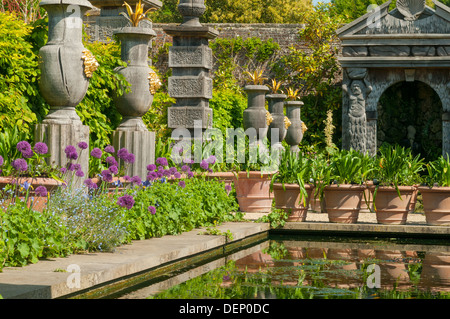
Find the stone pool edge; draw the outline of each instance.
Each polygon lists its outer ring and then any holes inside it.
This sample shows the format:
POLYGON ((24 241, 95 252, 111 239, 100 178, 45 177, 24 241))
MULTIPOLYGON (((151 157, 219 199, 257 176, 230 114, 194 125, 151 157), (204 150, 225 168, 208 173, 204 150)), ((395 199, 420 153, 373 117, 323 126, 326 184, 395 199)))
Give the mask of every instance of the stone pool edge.
POLYGON ((186 258, 202 253, 229 245, 238 244, 247 238, 263 233, 268 233, 269 225, 265 223, 243 222, 229 222, 217 226, 218 231, 225 232, 229 231, 232 235, 232 240, 227 239, 226 235, 215 235, 203 234, 207 228, 196 229, 177 235, 170 235, 159 238, 153 238, 146 240, 134 241, 129 244, 118 247, 114 253, 102 253, 75 254, 64 258, 55 258, 44 260, 22 267, 5 267, 0 275, 0 295, 5 299, 50 299, 61 298, 81 292, 94 287, 108 283, 123 277, 131 276, 155 267, 186 258))

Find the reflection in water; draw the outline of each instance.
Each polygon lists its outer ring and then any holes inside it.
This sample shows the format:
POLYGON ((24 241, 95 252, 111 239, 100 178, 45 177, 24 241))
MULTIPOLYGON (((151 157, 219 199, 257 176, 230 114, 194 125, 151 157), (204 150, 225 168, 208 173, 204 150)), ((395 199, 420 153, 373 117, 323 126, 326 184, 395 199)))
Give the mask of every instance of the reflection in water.
POLYGON ((175 298, 232 298, 236 299, 261 298, 299 299, 308 298, 349 298, 356 299, 381 298, 385 299, 402 298, 425 298, 429 299, 450 298, 450 250, 448 246, 429 246, 419 245, 415 247, 399 245, 395 246, 329 242, 291 241, 270 240, 256 251, 248 252, 246 256, 239 255, 227 257, 222 266, 165 290, 146 295, 147 297, 160 299, 175 298), (379 275, 380 287, 374 287, 368 284, 369 277, 379 275), (369 265, 377 265, 379 272, 368 272, 369 265), (445 252, 440 252, 440 247, 445 252))

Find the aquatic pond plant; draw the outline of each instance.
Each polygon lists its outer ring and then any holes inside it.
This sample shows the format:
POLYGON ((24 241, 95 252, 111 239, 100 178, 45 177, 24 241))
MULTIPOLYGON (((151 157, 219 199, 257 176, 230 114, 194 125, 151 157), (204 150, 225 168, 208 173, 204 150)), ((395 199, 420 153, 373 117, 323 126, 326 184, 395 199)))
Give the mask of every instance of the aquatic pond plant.
POLYGON ((450 294, 444 291, 434 292, 419 288, 417 284, 420 278, 421 262, 408 263, 407 270, 412 283, 411 287, 407 289, 401 289, 394 283, 392 287, 371 288, 366 285, 367 275, 366 270, 369 264, 382 263, 386 261, 369 258, 361 262, 358 269, 348 269, 344 268, 351 263, 347 260, 329 258, 324 248, 321 256, 311 248, 304 248, 304 257, 296 257, 290 256, 289 251, 282 242, 270 241, 269 246, 259 252, 266 257, 259 257, 257 264, 244 263, 239 260, 230 260, 223 266, 158 293, 147 297, 151 299, 202 299, 206 298, 219 299, 411 299, 450 299, 450 294))

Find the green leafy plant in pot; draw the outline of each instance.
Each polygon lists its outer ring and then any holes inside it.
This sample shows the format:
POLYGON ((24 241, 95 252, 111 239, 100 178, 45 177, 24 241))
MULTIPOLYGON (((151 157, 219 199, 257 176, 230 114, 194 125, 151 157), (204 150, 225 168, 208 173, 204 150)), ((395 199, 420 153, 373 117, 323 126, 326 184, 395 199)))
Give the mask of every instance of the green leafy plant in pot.
POLYGON ((330 177, 332 181, 331 185, 326 185, 323 190, 324 204, 330 222, 343 223, 356 223, 358 219, 360 209, 366 187, 364 183, 367 175, 371 170, 370 165, 368 168, 368 156, 357 151, 353 150, 341 150, 333 154, 330 160, 330 177))
POLYGON ((446 226, 450 225, 450 162, 447 157, 440 156, 437 160, 430 162, 426 166, 427 174, 425 178, 425 181, 418 189, 422 196, 424 213, 425 213, 426 221, 428 225, 433 225, 446 226))
POLYGON ((235 186, 237 198, 241 212, 250 213, 270 213, 273 200, 273 195, 270 190, 270 181, 275 169, 271 164, 273 161, 272 156, 268 154, 268 150, 263 148, 259 145, 253 144, 253 147, 248 147, 248 140, 238 139, 235 150, 238 154, 234 158, 234 163, 232 163, 232 168, 234 175, 233 182, 235 186))
POLYGON ((305 221, 307 212, 312 195, 314 186, 312 183, 312 177, 311 160, 307 158, 300 152, 294 152, 289 150, 285 150, 281 153, 278 171, 272 176, 271 183, 271 188, 274 194, 275 208, 284 210, 289 213, 288 221, 305 221))
POLYGON ((374 167, 374 173, 373 186, 370 187, 374 203, 374 209, 376 213, 377 222, 383 224, 405 224, 409 212, 414 209, 417 196, 417 187, 420 183, 421 179, 421 172, 424 168, 424 162, 419 155, 413 156, 410 149, 395 145, 383 144, 380 148, 376 163, 374 167))

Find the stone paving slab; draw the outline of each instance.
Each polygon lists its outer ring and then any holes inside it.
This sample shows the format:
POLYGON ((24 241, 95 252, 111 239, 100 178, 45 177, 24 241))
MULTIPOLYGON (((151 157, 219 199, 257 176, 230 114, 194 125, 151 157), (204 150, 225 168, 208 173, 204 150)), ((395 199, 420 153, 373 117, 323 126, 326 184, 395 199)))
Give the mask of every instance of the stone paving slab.
MULTIPOLYGON (((224 235, 206 235, 200 234, 206 229, 196 229, 176 236, 167 236, 139 241, 134 241, 130 244, 118 247, 114 253, 99 253, 77 254, 71 255, 65 258, 56 258, 45 260, 23 267, 5 267, 0 275, 0 295, 6 299, 48 299, 61 297, 96 285, 103 284, 121 277, 130 275, 173 261, 225 245, 227 240, 224 235), (71 265, 76 265, 78 273, 67 267, 71 265), (79 281, 75 280, 78 275, 79 281), (75 286, 78 281, 79 285, 75 286)), ((232 223, 225 223, 216 227, 222 232, 231 231, 234 242, 246 237, 268 231, 270 227, 266 224, 246 222, 234 222, 232 223)))

